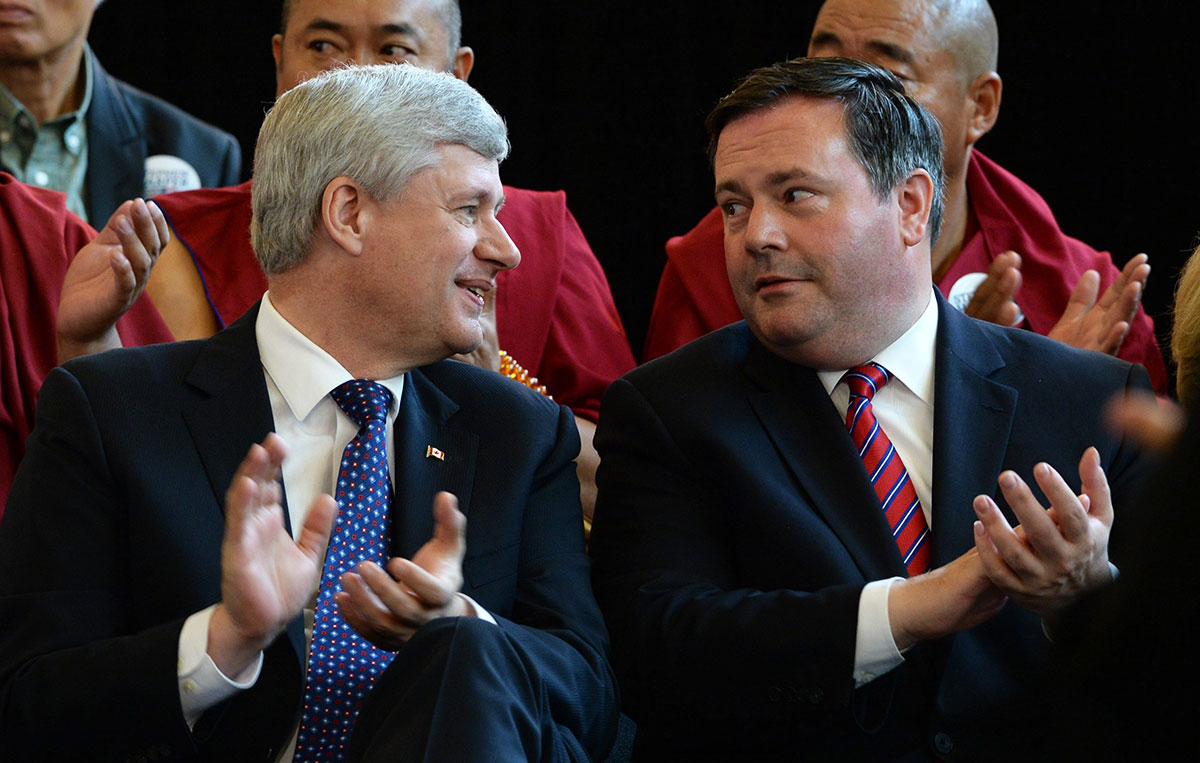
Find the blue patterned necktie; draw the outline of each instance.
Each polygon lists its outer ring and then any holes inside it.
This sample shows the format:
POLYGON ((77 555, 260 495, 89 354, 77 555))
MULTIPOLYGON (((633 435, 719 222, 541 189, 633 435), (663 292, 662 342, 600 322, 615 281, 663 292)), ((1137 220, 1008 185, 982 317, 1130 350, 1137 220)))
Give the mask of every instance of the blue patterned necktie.
POLYGON ((337 480, 336 497, 340 511, 329 544, 316 605, 303 709, 294 761, 342 761, 360 708, 377 677, 386 669, 395 654, 378 648, 357 634, 342 618, 333 599, 341 575, 367 560, 383 565, 389 558, 388 510, 391 498, 387 456, 386 418, 392 399, 391 391, 371 380, 350 380, 329 393, 342 410, 360 427, 344 451, 337 480))

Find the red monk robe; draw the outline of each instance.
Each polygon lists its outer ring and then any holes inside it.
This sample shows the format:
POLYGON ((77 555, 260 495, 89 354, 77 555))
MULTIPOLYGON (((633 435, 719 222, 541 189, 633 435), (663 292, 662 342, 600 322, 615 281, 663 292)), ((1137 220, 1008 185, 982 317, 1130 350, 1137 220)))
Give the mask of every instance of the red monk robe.
MULTIPOLYGON (((71 259, 97 232, 66 208, 64 194, 19 183, 8 174, 0 173, 0 516, 34 421, 36 397, 44 378, 57 363, 56 316, 63 282, 71 259)), ((174 339, 149 299, 144 294, 116 325, 125 346, 170 341, 174 339)))
MULTIPOLYGON (((1048 205, 1032 188, 974 149, 968 166, 967 183, 971 216, 963 249, 938 287, 947 296, 954 284, 965 274, 986 272, 992 259, 1009 249, 1021 255, 1022 285, 1015 298, 1026 319, 1022 325, 1045 336, 1062 315, 1075 284, 1085 270, 1092 269, 1100 273, 1102 294, 1119 273, 1107 252, 1099 252, 1084 243, 1061 232, 1048 205)), ((742 319, 730 288, 725 268, 722 219, 718 209, 714 209, 690 232, 670 239, 666 245, 667 261, 659 286, 644 347, 645 361, 665 354, 702 335, 742 319)), ((1166 368, 1154 332, 1153 322, 1140 304, 1118 357, 1146 366, 1157 393, 1167 394, 1166 368)))
MULTIPOLYGON (((496 322, 500 346, 549 389, 549 394, 580 416, 595 422, 602 396, 609 383, 633 367, 634 360, 604 274, 566 203, 564 192, 537 192, 505 186, 506 202, 498 217, 522 254, 521 265, 497 276, 496 322)), ((209 302, 222 326, 241 316, 266 290, 266 280, 250 247, 250 181, 237 186, 166 194, 155 199, 168 218, 173 231, 189 251, 203 281, 209 302)))

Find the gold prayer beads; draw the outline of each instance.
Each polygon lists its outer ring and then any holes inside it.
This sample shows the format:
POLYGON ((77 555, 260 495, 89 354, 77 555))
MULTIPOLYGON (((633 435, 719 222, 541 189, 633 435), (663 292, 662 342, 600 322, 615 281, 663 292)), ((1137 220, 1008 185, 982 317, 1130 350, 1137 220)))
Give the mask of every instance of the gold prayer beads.
POLYGON ((499 350, 500 366, 499 372, 503 375, 528 387, 548 398, 553 399, 546 386, 542 384, 505 351, 499 350))

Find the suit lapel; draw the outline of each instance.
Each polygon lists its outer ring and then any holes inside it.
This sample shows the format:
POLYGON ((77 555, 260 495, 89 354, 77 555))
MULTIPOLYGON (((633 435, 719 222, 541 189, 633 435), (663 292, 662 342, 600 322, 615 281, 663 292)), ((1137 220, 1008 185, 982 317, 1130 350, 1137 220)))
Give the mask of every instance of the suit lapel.
POLYGON ((431 538, 434 526, 432 511, 434 493, 444 490, 457 495, 460 510, 469 517, 471 494, 479 438, 475 433, 452 426, 447 423, 458 409, 458 405, 433 384, 418 368, 407 375, 393 434, 395 471, 393 479, 394 495, 391 520, 393 554, 409 558, 431 538))
POLYGON ((906 575, 904 566, 877 497, 842 419, 831 403, 828 394, 814 371, 776 357, 752 339, 745 372, 761 389, 750 392, 750 404, 811 507, 837 535, 867 580, 906 575))
POLYGON ((184 409, 183 415, 217 500, 223 512, 225 493, 250 444, 259 442, 275 428, 255 334, 255 324, 258 311, 257 304, 239 321, 208 340, 185 380, 200 392, 196 401, 184 409))
POLYGON ((933 566, 944 565, 974 545, 972 528, 976 518, 972 508, 973 498, 979 494, 996 495, 996 477, 1002 467, 1017 402, 1017 391, 988 377, 1006 365, 989 337, 974 321, 951 307, 938 295, 939 325, 936 349, 935 408, 933 459, 933 566))
MULTIPOLYGON (((258 312, 258 303, 227 329, 207 340, 185 381, 200 393, 182 412, 220 510, 224 512, 225 494, 239 466, 251 444, 261 442, 269 432, 274 431, 274 421, 257 344, 255 328, 258 312)), ((297 618, 288 626, 287 633, 298 658, 306 652, 302 618, 297 618)), ((282 497, 285 525, 291 533, 286 493, 282 497)))
POLYGON ((93 80, 92 101, 86 116, 88 136, 88 164, 86 186, 88 209, 92 224, 98 229, 106 223, 108 217, 122 201, 142 195, 144 183, 144 165, 146 157, 146 145, 142 130, 112 79, 94 57, 91 57, 93 80))

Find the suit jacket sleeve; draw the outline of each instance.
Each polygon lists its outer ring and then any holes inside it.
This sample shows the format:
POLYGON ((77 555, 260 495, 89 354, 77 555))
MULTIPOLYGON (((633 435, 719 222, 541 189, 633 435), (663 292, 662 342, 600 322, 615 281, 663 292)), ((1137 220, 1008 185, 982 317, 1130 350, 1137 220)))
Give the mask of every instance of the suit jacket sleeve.
MULTIPOLYGON (((734 583, 748 577, 741 561, 760 549, 740 547, 748 537, 740 535, 745 507, 736 505, 739 475, 752 475, 756 454, 736 451, 741 432, 718 425, 733 452, 707 453, 707 444, 681 441, 642 391, 626 377, 614 383, 606 397, 597 443, 603 459, 598 477, 600 491, 591 545, 594 564, 593 584, 613 637, 613 659, 624 694, 624 709, 640 723, 649 720, 664 733, 694 734, 696 729, 721 727, 721 736, 770 735, 785 727, 796 731, 848 705, 853 689, 852 673, 858 599, 863 583, 818 574, 810 590, 797 590, 763 580, 761 587, 749 588, 734 583)), ((807 566, 803 558, 794 559, 796 571, 807 566)))
POLYGON ((22 759, 114 759, 137 755, 195 757, 194 748, 180 709, 176 676, 177 646, 182 617, 135 630, 131 626, 138 616, 125 593, 134 577, 147 586, 154 570, 131 568, 126 562, 130 543, 101 440, 89 403, 75 376, 58 368, 48 376, 39 399, 38 420, 26 459, 18 472, 0 534, 0 733, 6 752, 22 759))
POLYGON ((241 180, 242 162, 240 144, 231 136, 223 136, 224 148, 220 170, 220 178, 216 186, 225 187, 238 184, 241 180))
MULTIPOLYGON (((537 678, 545 687, 555 721, 570 732, 598 759, 610 748, 616 727, 616 683, 607 659, 607 633, 589 586, 589 560, 584 550, 574 458, 580 446, 571 410, 557 405, 557 423, 549 431, 544 454, 529 483, 519 541, 516 547, 487 555, 497 561, 515 551, 515 591, 510 599, 504 592, 508 585, 503 580, 487 581, 497 573, 487 573, 488 558, 467 563, 466 576, 478 584, 468 593, 490 610, 524 656, 527 664, 537 665, 537 678)), ((533 402, 540 407, 551 403, 540 398, 533 402)), ((503 562, 494 569, 514 569, 503 562)), ((541 443, 531 443, 531 449, 541 447, 541 443)))
MULTIPOLYGON (((191 454, 197 445, 184 428, 183 406, 172 371, 189 367, 194 345, 175 343, 157 348, 124 350, 82 358, 49 373, 39 398, 36 424, 0 529, 0 738, 18 760, 244 759, 256 749, 265 761, 286 739, 299 708, 302 673, 303 630, 300 617, 268 649, 256 686, 207 711, 191 733, 183 719, 177 679, 178 639, 185 617, 219 600, 222 511, 209 476, 191 454), (137 396, 138 384, 162 393, 137 396)), ((229 452, 243 452, 242 435, 226 430, 239 441, 229 452)), ((262 438, 257 430, 246 442, 262 438)))

